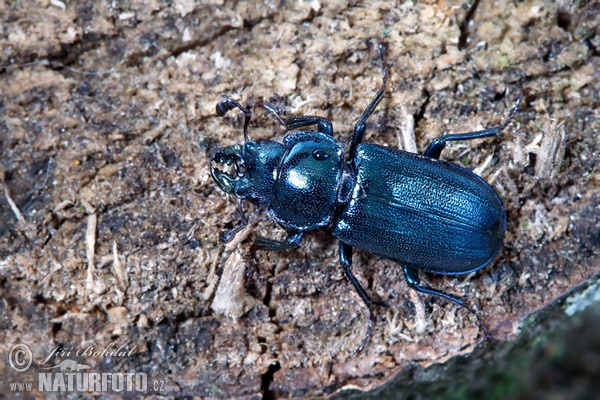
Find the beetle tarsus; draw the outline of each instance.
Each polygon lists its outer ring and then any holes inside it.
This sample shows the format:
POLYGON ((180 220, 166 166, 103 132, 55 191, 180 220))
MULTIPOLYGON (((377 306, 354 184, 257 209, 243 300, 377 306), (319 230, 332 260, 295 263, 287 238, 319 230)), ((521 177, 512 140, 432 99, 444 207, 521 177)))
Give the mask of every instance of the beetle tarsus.
POLYGON ((366 292, 365 290, 351 270, 352 260, 352 247, 340 241, 339 254, 339 259, 341 264, 342 264, 345 275, 361 298, 369 311, 369 320, 365 336, 361 344, 357 350, 359 354, 364 348, 370 339, 373 325, 376 319, 372 307, 373 302, 366 292))
POLYGON ((375 322, 375 315, 373 311, 369 308, 369 319, 365 336, 361 344, 356 351, 356 353, 361 353, 370 339, 372 331, 373 325, 375 322))
POLYGON ((284 242, 259 236, 255 240, 254 244, 257 249, 269 251, 285 251, 292 250, 298 248, 303 236, 303 232, 290 232, 284 242))
POLYGON ((304 116, 289 118, 286 122, 286 128, 288 131, 291 130, 309 126, 312 125, 317 125, 317 132, 323 133, 333 137, 333 128, 332 123, 330 120, 323 117, 308 115, 304 116))
POLYGON ((376 319, 372 307, 372 301, 364 289, 355 276, 352 272, 349 266, 344 266, 344 272, 347 278, 351 283, 363 301, 367 308, 369 312, 369 319, 366 333, 364 338, 361 344, 357 350, 357 353, 360 353, 364 348, 370 339, 372 332, 372 328, 374 323, 376 319))
POLYGON ((245 140, 248 141, 248 128, 249 122, 251 118, 251 111, 247 108, 242 105, 237 101, 231 98, 225 98, 216 105, 216 111, 219 116, 223 116, 229 111, 234 108, 237 108, 244 113, 245 117, 243 131, 245 140))
POLYGON ((486 341, 491 342, 492 340, 478 312, 473 308, 465 304, 464 307, 472 314, 477 318, 478 323, 480 330, 483 334, 486 340, 486 341))
POLYGON ((369 117, 374 111, 382 99, 386 89, 388 73, 388 68, 385 59, 385 46, 381 43, 378 48, 383 65, 383 72, 382 85, 374 97, 364 111, 355 125, 352 139, 349 151, 349 160, 353 159, 356 148, 363 140, 366 127, 366 122, 369 117))
POLYGON ((313 125, 317 125, 317 132, 323 133, 333 137, 333 128, 332 123, 329 119, 319 116, 307 115, 285 119, 281 117, 274 107, 269 104, 263 103, 257 103, 255 107, 262 107, 276 117, 281 124, 285 125, 287 131, 288 131, 313 125))
POLYGON ((470 140, 487 137, 496 136, 512 121, 516 115, 520 103, 523 96, 522 92, 517 100, 515 105, 508 117, 501 125, 484 130, 471 132, 444 135, 436 138, 432 141, 423 154, 425 156, 437 159, 441 156, 441 151, 445 148, 447 142, 451 141, 466 140, 470 140))
POLYGON ((509 116, 505 121, 499 128, 500 128, 498 132, 502 131, 515 117, 518 111, 518 109, 523 97, 523 93, 520 93, 519 97, 518 97, 514 107, 513 108, 509 116))
POLYGON ((229 243, 240 231, 247 227, 249 222, 243 211, 242 204, 242 200, 239 198, 237 198, 237 212, 243 222, 238 226, 229 230, 222 231, 219 235, 219 242, 223 244, 229 243))
POLYGON ((282 118, 278 112, 272 105, 265 103, 260 102, 255 104, 254 108, 258 107, 262 107, 263 108, 272 114, 281 124, 285 126, 286 125, 286 121, 282 118))
POLYGON ((225 244, 231 242, 236 235, 242 230, 246 227, 245 223, 240 225, 234 228, 220 232, 219 237, 219 241, 221 244, 225 244))
POLYGON ((405 279, 409 287, 419 292, 443 298, 457 305, 466 309, 477 318, 480 329, 488 341, 490 338, 481 318, 477 311, 465 303, 463 299, 457 296, 452 295, 436 289, 425 286, 421 286, 418 270, 405 265, 403 268, 405 279))
POLYGON ((404 264, 403 269, 404 275, 406 282, 410 288, 419 292, 440 297, 452 302, 460 306, 466 307, 468 308, 464 302, 461 298, 427 286, 422 286, 420 283, 419 273, 417 269, 409 267, 404 264))

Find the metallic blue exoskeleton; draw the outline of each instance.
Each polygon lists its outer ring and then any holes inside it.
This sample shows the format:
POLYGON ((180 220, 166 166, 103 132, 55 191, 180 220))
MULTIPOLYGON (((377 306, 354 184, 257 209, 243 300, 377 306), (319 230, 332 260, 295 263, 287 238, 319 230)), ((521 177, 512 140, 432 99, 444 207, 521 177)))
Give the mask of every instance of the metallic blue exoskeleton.
POLYGON ((211 159, 211 174, 221 189, 237 198, 242 224, 221 234, 220 242, 229 242, 248 222, 242 210, 242 200, 246 199, 266 207, 270 216, 288 232, 287 240, 281 241, 258 237, 255 243, 259 249, 281 251, 297 248, 305 231, 328 227, 340 241, 339 258, 347 277, 371 312, 367 334, 360 348, 366 344, 372 328, 373 314, 369 297, 350 269, 352 251, 354 247, 397 262, 402 265, 406 281, 411 288, 421 292, 442 297, 474 312, 461 298, 420 284, 418 270, 440 274, 463 274, 483 268, 491 262, 501 248, 505 229, 506 213, 502 202, 496 193, 483 179, 466 169, 438 159, 447 142, 495 136, 514 118, 520 99, 507 120, 501 125, 487 130, 442 136, 434 140, 422 155, 362 142, 366 121, 383 97, 388 69, 384 67, 383 84, 356 124, 347 161, 344 160, 344 147, 334 138, 331 120, 316 116, 302 116, 283 120, 269 105, 262 105, 280 120, 290 132, 285 135, 282 143, 267 140, 251 141, 247 133, 251 112, 233 99, 226 98, 217 105, 217 113, 221 116, 234 107, 245 113, 244 134, 246 141, 220 150, 211 159), (317 124, 317 131, 294 130, 317 124), (222 171, 219 167, 229 166, 229 171, 222 171))

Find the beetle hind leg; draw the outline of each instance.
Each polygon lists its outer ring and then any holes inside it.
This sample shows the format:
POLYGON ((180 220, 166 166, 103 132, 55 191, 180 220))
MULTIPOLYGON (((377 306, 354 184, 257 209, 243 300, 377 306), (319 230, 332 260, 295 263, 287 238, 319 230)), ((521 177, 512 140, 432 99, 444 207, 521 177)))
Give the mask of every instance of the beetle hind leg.
POLYGON ((489 340, 489 336, 478 312, 464 302, 462 298, 447 293, 427 286, 421 286, 418 270, 404 265, 403 268, 404 276, 407 283, 410 288, 419 292, 443 298, 457 305, 465 308, 477 318, 478 324, 486 339, 489 340))
POLYGON ((249 222, 243 211, 242 204, 242 200, 239 198, 237 198, 237 211, 240 217, 241 217, 242 223, 236 227, 228 230, 222 231, 219 236, 219 242, 223 244, 228 243, 241 231, 247 227, 249 222))
POLYGON ((446 293, 442 291, 425 286, 421 286, 419 277, 418 270, 407 266, 403 266, 403 270, 405 279, 410 288, 419 292, 431 295, 440 297, 452 302, 460 306, 467 307, 463 300, 459 297, 446 293))

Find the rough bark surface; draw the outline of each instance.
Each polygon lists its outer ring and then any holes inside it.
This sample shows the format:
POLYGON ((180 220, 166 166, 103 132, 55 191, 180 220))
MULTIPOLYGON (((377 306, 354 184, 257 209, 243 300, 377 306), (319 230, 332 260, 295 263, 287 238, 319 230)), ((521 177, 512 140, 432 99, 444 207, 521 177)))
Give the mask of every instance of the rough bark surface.
MULTIPOLYGON (((219 147, 242 141, 242 117, 235 111, 220 119, 215 112, 217 102, 228 95, 250 105, 267 101, 287 116, 313 113, 333 120, 336 138, 348 144, 354 124, 382 82, 376 43, 385 42, 390 73, 385 98, 370 119, 365 140, 393 147, 408 146, 414 139, 419 153, 442 132, 467 132, 497 125, 507 117, 519 93, 525 93, 521 111, 500 138, 450 144, 441 157, 476 171, 496 189, 505 202, 508 218, 505 246, 492 266, 468 276, 423 276, 429 285, 464 297, 478 310, 494 342, 503 343, 517 338, 525 318, 581 284, 585 289, 600 271, 599 80, 599 3, 583 1, 435 1, 396 3, 232 1, 48 1, 2 2, 0 11, 0 353, 9 354, 11 346, 23 342, 32 349, 34 362, 29 372, 19 373, 0 363, 0 382, 34 380, 37 372, 70 357, 98 372, 141 372, 162 383, 160 394, 229 398, 322 397, 351 388, 370 390, 399 375, 473 353, 483 338, 474 316, 450 303, 409 291, 398 264, 355 251, 353 270, 372 296, 387 303, 378 309, 372 339, 361 354, 354 354, 364 337, 368 313, 338 266, 336 241, 325 231, 307 235, 299 249, 284 253, 257 251, 251 246, 256 234, 282 239, 284 232, 269 221, 263 210, 245 205, 251 224, 230 246, 218 245, 218 232, 239 223, 234 204, 214 185, 209 172, 209 157, 219 147), (126 356, 49 357, 52 349, 106 348, 112 343, 132 353, 126 356)), ((249 128, 252 139, 282 138, 282 128, 270 117, 257 109, 249 128)), ((472 357, 482 357, 489 348, 479 348, 472 357)))

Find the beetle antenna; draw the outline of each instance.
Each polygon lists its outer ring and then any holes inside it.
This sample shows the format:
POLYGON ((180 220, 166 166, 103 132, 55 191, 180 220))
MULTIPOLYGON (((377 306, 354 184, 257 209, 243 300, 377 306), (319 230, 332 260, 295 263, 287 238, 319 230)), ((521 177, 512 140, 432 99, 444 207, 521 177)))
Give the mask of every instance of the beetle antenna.
POLYGON ((224 116, 230 109, 237 108, 243 112, 245 116, 243 131, 245 140, 246 142, 249 141, 248 132, 248 128, 249 122, 251 118, 251 111, 247 108, 242 105, 237 101, 231 98, 225 98, 216 105, 216 111, 219 116, 224 116))

